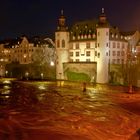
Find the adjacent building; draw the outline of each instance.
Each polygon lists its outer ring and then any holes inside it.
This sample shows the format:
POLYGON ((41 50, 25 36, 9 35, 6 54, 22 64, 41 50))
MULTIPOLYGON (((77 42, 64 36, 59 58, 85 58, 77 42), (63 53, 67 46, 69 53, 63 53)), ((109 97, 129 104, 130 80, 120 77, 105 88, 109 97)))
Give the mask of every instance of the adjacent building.
POLYGON ((53 65, 55 57, 55 50, 54 45, 51 39, 50 38, 42 37, 35 37, 29 38, 25 36, 23 36, 15 39, 12 39, 4 40, 0 42, 0 76, 4 76, 8 73, 9 73, 6 69, 5 71, 5 66, 8 64, 18 64, 22 65, 31 64, 36 62, 42 64, 44 61, 53 65))

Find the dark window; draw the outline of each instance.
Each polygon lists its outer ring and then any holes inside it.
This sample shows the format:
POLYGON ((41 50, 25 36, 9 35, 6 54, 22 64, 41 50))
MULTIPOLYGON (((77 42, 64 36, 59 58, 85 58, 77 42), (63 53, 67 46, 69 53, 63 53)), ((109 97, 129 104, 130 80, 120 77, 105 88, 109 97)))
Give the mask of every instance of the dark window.
POLYGON ((86 56, 90 56, 90 51, 86 51, 86 56))
POLYGON ((76 52, 76 56, 79 56, 79 52, 76 52))
POLYGON ((60 46, 60 42, 61 41, 57 40, 57 45, 58 49, 60 46))
POLYGON ((65 40, 62 40, 62 48, 65 48, 65 40))

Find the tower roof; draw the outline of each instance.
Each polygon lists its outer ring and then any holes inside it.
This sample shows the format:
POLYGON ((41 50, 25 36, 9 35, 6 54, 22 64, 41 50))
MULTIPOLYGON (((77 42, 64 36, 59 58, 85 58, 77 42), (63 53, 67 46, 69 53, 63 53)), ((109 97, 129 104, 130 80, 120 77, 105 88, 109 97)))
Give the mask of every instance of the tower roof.
POLYGON ((57 32, 58 31, 66 31, 67 30, 66 23, 66 17, 65 19, 63 8, 61 11, 61 14, 58 20, 57 32))
POLYGON ((107 19, 104 8, 102 8, 101 13, 99 17, 98 27, 108 27, 109 25, 109 21, 108 23, 107 19))

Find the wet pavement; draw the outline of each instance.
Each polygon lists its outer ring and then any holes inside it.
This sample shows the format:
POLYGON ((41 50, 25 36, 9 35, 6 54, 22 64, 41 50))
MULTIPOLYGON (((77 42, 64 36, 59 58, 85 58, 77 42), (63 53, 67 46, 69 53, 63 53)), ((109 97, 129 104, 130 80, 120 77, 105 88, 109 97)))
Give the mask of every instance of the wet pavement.
POLYGON ((0 140, 32 140, 30 139, 39 140, 126 140, 139 139, 138 128, 139 130, 140 124, 139 107, 138 105, 135 112, 133 107, 126 105, 132 103, 134 107, 136 101, 139 104, 140 97, 139 94, 129 95, 126 93, 120 93, 123 91, 117 89, 103 88, 91 86, 87 87, 86 92, 83 92, 80 84, 63 84, 52 82, 45 82, 41 81, 35 82, 27 82, 15 81, 11 83, 5 83, 0 85, 1 89, 0 116, 0 140))

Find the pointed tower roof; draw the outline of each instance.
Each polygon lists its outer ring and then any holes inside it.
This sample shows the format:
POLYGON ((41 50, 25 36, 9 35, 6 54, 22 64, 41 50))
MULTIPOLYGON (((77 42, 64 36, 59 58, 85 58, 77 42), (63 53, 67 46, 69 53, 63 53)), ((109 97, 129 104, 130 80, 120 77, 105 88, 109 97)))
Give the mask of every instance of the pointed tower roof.
POLYGON ((107 20, 107 19, 104 8, 102 8, 101 14, 100 14, 98 23, 98 27, 105 27, 109 26, 109 24, 107 20))
POLYGON ((63 8, 61 11, 61 14, 58 20, 58 24, 57 31, 66 31, 67 30, 66 23, 66 17, 65 19, 63 8))

